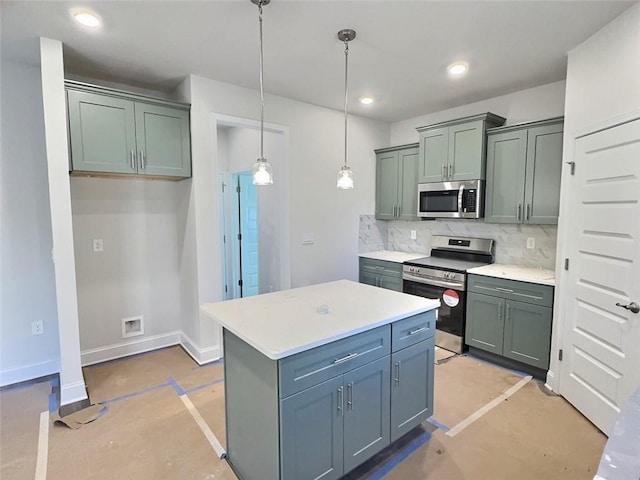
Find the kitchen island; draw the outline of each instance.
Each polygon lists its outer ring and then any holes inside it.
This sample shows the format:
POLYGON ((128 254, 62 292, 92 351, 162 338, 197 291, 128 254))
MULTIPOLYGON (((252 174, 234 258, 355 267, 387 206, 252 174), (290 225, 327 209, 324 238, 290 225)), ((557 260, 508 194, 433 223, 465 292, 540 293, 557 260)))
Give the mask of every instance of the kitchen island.
POLYGON ((203 305, 202 312, 223 326, 227 444, 228 461, 241 480, 275 480, 338 479, 417 426, 433 413, 433 383, 435 310, 441 305, 436 301, 345 280, 332 282, 240 299, 203 305))

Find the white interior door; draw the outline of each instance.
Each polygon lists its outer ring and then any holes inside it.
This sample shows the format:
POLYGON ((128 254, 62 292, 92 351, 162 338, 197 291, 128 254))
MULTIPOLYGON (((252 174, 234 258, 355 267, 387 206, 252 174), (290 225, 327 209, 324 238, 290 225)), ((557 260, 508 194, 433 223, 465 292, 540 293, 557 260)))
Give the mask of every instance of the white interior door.
POLYGON ((640 386, 640 314, 621 306, 640 303, 640 118, 577 139, 575 146, 575 175, 569 179, 570 202, 576 208, 571 210, 573 228, 567 238, 570 265, 567 277, 567 304, 562 341, 564 354, 559 385, 560 393, 606 434, 610 432, 620 410, 633 391, 640 386))

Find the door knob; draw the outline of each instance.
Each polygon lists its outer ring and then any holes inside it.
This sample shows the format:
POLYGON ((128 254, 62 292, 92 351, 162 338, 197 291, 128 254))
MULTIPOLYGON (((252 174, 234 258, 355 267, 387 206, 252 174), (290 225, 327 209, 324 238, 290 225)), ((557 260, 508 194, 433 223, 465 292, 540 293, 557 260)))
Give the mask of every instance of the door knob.
POLYGON ((616 303, 616 306, 623 308, 630 311, 635 314, 640 313, 640 306, 637 302, 632 302, 627 305, 619 304, 621 303, 616 303))

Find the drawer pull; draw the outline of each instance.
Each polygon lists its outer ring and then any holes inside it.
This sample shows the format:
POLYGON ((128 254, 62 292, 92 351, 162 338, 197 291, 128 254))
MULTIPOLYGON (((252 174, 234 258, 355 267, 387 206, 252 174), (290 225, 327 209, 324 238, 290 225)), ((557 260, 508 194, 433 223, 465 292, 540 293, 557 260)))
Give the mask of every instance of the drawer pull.
POLYGON ((496 290, 503 292, 510 293, 514 293, 514 290, 500 287, 495 287, 496 290))
POLYGON ((411 336, 427 330, 427 327, 422 327, 415 330, 408 332, 408 335, 411 336))
POLYGON ((334 365, 342 363, 353 359, 357 357, 359 355, 356 351, 356 353, 350 353, 344 357, 334 359, 333 362, 334 365))

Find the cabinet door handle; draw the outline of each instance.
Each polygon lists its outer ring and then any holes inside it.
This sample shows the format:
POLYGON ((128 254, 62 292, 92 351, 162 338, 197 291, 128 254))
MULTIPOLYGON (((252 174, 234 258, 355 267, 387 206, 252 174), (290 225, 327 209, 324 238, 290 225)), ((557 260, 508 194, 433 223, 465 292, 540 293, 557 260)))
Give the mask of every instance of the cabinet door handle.
POLYGON ((453 166, 454 165, 450 164, 448 166, 448 178, 451 179, 453 175, 453 166))
POLYGON ((520 204, 518 204, 517 209, 517 220, 521 220, 521 215, 522 205, 520 204))
POLYGON ((530 204, 527 204, 526 207, 526 220, 529 220, 530 218, 530 204))
POLYGON ((343 386, 341 386, 337 389, 338 397, 338 403, 337 408, 338 412, 342 417, 343 415, 343 386))
POLYGON ((441 169, 441 177, 444 179, 446 179, 445 164, 442 164, 441 169))
POLYGON ((398 386, 400 385, 401 365, 401 361, 397 361, 394 365, 396 373, 394 380, 395 384, 398 386))
POLYGON ((415 330, 408 332, 408 335, 411 336, 427 330, 427 327, 422 327, 415 330))
POLYGON ((498 303, 498 319, 499 321, 502 317, 502 304, 500 303, 498 303))
POLYGON ((134 170, 135 170, 136 167, 135 162, 135 154, 134 150, 132 150, 131 149, 130 154, 131 169, 134 170))
POLYGON ((139 150, 140 156, 140 167, 143 171, 145 169, 144 154, 143 150, 139 150))
POLYGON ((514 293, 514 290, 500 287, 495 287, 496 290, 507 293, 514 293))
POLYGON ((401 206, 398 205, 397 208, 397 212, 396 217, 398 217, 399 218, 401 214, 401 206))
POLYGON ((508 322, 510 319, 510 305, 508 304, 506 304, 506 321, 508 322))
POLYGON ((348 393, 347 400, 347 408, 352 410, 353 408, 353 382, 349 382, 347 385, 347 395, 348 393))
POLYGON ((334 359, 333 362, 334 365, 342 363, 351 360, 355 358, 359 355, 357 352, 353 352, 355 353, 350 353, 344 357, 334 359))

